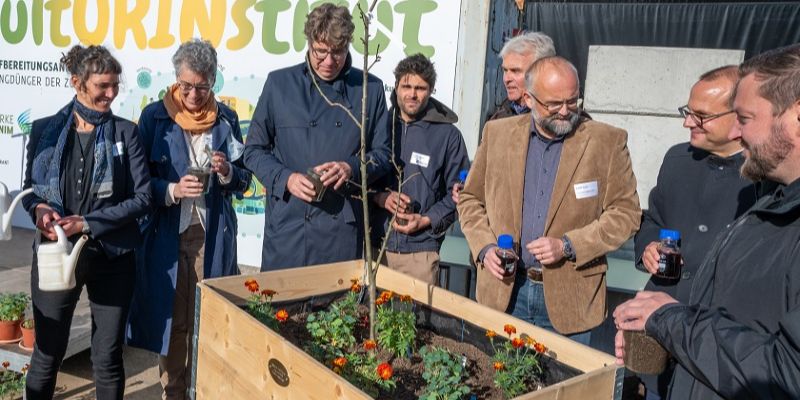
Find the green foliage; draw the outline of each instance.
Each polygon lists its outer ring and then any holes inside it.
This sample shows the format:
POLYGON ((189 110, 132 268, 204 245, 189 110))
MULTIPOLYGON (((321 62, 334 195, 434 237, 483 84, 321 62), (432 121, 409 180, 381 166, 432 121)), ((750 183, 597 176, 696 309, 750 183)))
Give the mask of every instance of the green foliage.
POLYGON ((29 294, 20 292, 18 293, 4 293, 0 294, 0 321, 17 321, 22 319, 26 308, 30 300, 29 294))
POLYGON ((309 351, 315 358, 323 360, 332 358, 345 354, 347 349, 355 345, 356 341, 354 334, 354 329, 357 319, 358 293, 350 291, 345 298, 331 305, 329 309, 309 314, 306 321, 306 328, 313 338, 309 351))
POLYGON ((413 346, 416 338, 416 316, 412 310, 413 304, 409 296, 401 296, 396 305, 395 298, 391 292, 383 292, 377 302, 376 329, 377 339, 378 343, 384 348, 391 351, 395 355, 401 357, 406 357, 408 351, 413 350, 413 346))
POLYGON ((8 362, 4 362, 1 370, 0 368, 0 399, 13 399, 20 395, 24 389, 25 385, 25 374, 21 374, 7 369, 8 362))
POLYGON ((545 347, 528 336, 523 334, 521 338, 514 338, 499 344, 495 342, 494 335, 488 335, 495 352, 493 359, 493 366, 495 370, 494 384, 502 390, 506 398, 512 398, 524 393, 528 392, 528 384, 536 378, 541 377, 543 370, 538 358, 538 352, 533 348, 545 347))
POLYGON ((275 316, 275 311, 272 305, 272 296, 268 296, 258 293, 254 293, 248 298, 246 307, 248 312, 266 326, 273 330, 278 330, 279 324, 275 316))
POLYGON ((420 354, 423 359, 424 368, 423 377, 427 383, 425 390, 419 398, 425 400, 458 400, 464 398, 469 392, 469 387, 463 384, 465 369, 459 357, 452 354, 442 348, 431 346, 427 346, 420 349, 420 354))
POLYGON ((365 353, 359 352, 348 353, 345 357, 347 361, 346 365, 337 372, 348 381, 361 389, 366 393, 373 397, 377 397, 380 390, 387 392, 392 392, 397 387, 394 378, 383 380, 378 373, 378 366, 380 363, 374 351, 369 351, 365 353))

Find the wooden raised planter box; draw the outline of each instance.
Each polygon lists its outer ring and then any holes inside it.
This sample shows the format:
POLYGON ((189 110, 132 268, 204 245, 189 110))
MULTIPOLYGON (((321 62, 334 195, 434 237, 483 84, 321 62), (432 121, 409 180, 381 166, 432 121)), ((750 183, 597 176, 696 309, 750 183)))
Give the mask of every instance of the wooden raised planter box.
MULTIPOLYGON (((242 309, 250 293, 245 289, 244 280, 254 278, 265 288, 276 290, 275 303, 282 303, 345 292, 350 288, 350 279, 363 276, 363 261, 355 260, 317 266, 206 280, 199 284, 197 291, 199 298, 195 319, 195 359, 191 392, 196 399, 366 399, 370 397, 275 332, 266 327, 242 309)), ((415 301, 429 307, 439 314, 453 317, 474 328, 471 335, 483 337, 486 329, 502 332, 504 324, 515 324, 519 333, 527 333, 547 346, 557 362, 583 373, 534 392, 517 397, 517 399, 617 399, 621 397, 623 370, 615 365, 613 357, 474 302, 451 292, 427 284, 386 268, 381 268, 377 276, 377 288, 411 295, 415 301)))

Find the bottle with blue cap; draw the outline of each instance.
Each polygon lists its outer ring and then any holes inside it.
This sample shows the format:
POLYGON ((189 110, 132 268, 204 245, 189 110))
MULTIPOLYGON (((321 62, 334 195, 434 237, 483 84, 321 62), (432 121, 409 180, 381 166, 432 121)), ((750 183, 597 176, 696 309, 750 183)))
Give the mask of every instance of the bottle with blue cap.
POLYGON ((677 230, 661 229, 659 237, 660 241, 658 248, 659 255, 658 270, 655 275, 656 276, 667 279, 680 279, 682 268, 682 259, 678 243, 680 239, 680 234, 677 230))
POLYGON ((508 277, 514 275, 518 258, 513 248, 513 237, 508 234, 502 234, 498 236, 496 253, 500 261, 500 265, 503 270, 503 276, 508 277))

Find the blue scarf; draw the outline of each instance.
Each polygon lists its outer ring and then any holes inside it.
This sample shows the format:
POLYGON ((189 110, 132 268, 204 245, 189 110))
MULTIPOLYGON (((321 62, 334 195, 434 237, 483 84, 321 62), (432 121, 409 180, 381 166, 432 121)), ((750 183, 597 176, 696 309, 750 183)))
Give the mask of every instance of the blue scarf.
POLYGON ((99 198, 107 198, 113 194, 113 158, 115 129, 111 111, 101 112, 89 109, 75 99, 57 113, 43 131, 36 149, 32 167, 32 177, 34 193, 44 200, 60 214, 64 214, 60 185, 60 176, 61 162, 68 135, 74 123, 74 114, 78 113, 82 119, 95 126, 96 136, 92 182, 90 193, 95 195, 99 198))

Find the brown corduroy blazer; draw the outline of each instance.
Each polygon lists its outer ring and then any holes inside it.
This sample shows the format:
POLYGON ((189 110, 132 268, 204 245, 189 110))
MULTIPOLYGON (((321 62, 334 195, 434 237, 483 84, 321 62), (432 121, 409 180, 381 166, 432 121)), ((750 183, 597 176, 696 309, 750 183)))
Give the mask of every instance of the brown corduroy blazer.
MULTIPOLYGON (((634 175, 627 146, 627 133, 623 130, 585 118, 574 133, 569 135, 564 141, 545 226, 545 236, 559 238, 566 234, 571 241, 576 254, 576 262, 564 260, 552 265, 544 265, 543 280, 546 305, 552 324, 559 333, 568 334, 585 331, 601 324, 606 315, 606 254, 618 248, 638 230, 641 214, 634 175), (597 181, 597 195, 578 199, 574 185, 597 181)), ((486 122, 483 136, 458 205, 459 219, 477 266, 477 301, 500 311, 507 310, 515 277, 499 280, 485 270, 477 256, 485 246, 496 243, 497 236, 506 233, 514 235, 518 252, 521 227, 525 168, 530 132, 531 115, 528 114, 486 122)))

